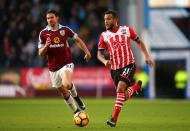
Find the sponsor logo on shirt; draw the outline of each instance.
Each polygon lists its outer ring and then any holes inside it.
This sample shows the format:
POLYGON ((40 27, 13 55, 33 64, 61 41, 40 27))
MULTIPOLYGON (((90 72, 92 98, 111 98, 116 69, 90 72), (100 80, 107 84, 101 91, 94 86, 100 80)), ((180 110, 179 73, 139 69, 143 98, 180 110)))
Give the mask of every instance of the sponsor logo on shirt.
POLYGON ((63 44, 54 44, 49 46, 51 48, 63 47, 65 45, 63 44))

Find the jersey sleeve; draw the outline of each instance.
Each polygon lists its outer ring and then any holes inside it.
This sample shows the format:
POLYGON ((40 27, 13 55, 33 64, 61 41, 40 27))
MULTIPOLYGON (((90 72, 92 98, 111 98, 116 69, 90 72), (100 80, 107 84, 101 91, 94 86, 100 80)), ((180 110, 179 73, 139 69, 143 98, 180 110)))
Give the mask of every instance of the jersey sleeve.
POLYGON ((65 29, 66 31, 67 36, 75 40, 75 39, 79 38, 78 37, 77 33, 76 33, 71 29, 68 27, 65 29))
POLYGON ((39 34, 38 47, 38 49, 43 48, 45 44, 45 41, 44 40, 42 30, 39 34))
POLYGON ((103 35, 101 33, 98 45, 98 50, 102 50, 106 49, 106 44, 104 40, 103 35))
POLYGON ((138 37, 136 33, 132 27, 129 27, 130 34, 130 38, 134 40, 136 40, 138 37))

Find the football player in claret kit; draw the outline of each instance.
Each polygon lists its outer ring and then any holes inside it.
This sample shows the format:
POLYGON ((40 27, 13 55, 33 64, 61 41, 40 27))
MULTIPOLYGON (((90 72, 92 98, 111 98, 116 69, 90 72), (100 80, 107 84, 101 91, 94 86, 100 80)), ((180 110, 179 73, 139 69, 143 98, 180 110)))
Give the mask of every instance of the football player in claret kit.
POLYGON ((137 35, 132 27, 124 25, 125 26, 119 26, 118 23, 118 16, 116 12, 114 11, 107 11, 104 16, 104 20, 106 29, 100 36, 99 42, 98 45, 98 52, 97 56, 100 61, 106 66, 111 66, 111 75, 116 87, 116 98, 114 107, 114 111, 111 118, 106 123, 112 127, 116 126, 117 119, 121 109, 125 101, 129 99, 133 94, 134 92, 138 91, 141 87, 142 82, 139 80, 137 83, 133 84, 132 81, 135 71, 136 68, 135 63, 134 57, 131 49, 130 42, 131 39, 135 41, 144 55, 146 63, 152 67, 154 66, 154 63, 149 54, 143 42, 137 35), (110 58, 110 60, 107 60, 104 56, 104 50, 108 50, 110 58))
POLYGON ((69 27, 59 24, 59 17, 58 13, 54 10, 48 10, 46 14, 47 23, 48 23, 47 27, 40 32, 39 37, 38 50, 39 48, 39 55, 45 57, 48 65, 52 87, 54 87, 58 89, 58 90, 64 98, 65 101, 68 106, 72 109, 74 113, 78 112, 80 109, 83 110, 85 109, 85 105, 81 99, 78 95, 74 84, 72 80, 73 78, 73 71, 74 65, 72 61, 72 55, 67 40, 68 38, 72 38, 80 48, 80 49, 84 51, 85 55, 84 58, 88 63, 89 59, 90 61, 91 55, 89 51, 83 41, 79 38, 77 34, 70 29, 69 27), (75 100, 79 107, 79 109, 75 103, 75 100))

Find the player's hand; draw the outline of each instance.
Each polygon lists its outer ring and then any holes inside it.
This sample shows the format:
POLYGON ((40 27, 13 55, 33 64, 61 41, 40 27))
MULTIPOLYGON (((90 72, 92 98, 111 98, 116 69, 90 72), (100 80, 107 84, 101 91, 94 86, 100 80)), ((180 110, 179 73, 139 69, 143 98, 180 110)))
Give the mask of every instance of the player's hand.
POLYGON ((89 52, 85 54, 84 58, 87 62, 91 59, 91 55, 90 52, 89 52))
POLYGON ((149 56, 145 58, 146 63, 151 67, 154 67, 154 63, 150 56, 149 56))
POLYGON ((46 44, 46 46, 50 46, 51 42, 51 41, 50 37, 47 37, 46 42, 45 46, 46 44))
POLYGON ((110 67, 111 65, 111 61, 110 60, 106 60, 104 63, 104 64, 106 67, 110 67))

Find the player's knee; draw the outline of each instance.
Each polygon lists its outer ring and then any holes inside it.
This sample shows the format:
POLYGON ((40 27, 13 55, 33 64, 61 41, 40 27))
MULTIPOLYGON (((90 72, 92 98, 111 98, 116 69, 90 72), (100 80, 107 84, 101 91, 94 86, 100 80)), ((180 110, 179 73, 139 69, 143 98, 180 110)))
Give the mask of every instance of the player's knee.
POLYGON ((72 83, 67 82, 63 82, 63 86, 67 89, 70 89, 72 87, 72 83))
POLYGON ((126 87, 126 84, 124 82, 120 82, 118 83, 117 92, 124 92, 126 87))

